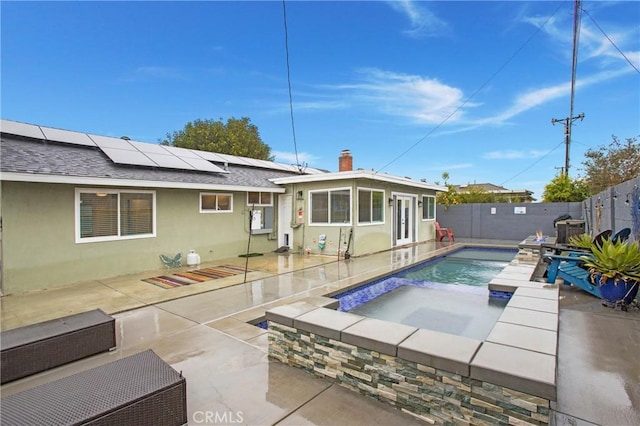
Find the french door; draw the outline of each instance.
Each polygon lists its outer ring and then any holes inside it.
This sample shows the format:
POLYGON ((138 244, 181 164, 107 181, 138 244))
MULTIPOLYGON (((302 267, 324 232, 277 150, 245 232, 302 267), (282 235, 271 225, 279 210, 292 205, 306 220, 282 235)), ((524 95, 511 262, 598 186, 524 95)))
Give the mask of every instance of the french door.
POLYGON ((400 195, 396 195, 394 205, 395 245, 402 245, 410 243, 414 241, 414 224, 415 222, 413 204, 413 197, 400 195))

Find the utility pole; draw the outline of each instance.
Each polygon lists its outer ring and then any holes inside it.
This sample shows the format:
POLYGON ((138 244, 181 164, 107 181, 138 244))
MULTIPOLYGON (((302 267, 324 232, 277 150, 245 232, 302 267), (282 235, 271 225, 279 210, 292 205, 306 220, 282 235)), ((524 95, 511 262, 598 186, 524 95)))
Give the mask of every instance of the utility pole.
POLYGON ((573 121, 578 119, 582 121, 586 115, 582 112, 581 114, 561 119, 552 119, 551 122, 553 126, 557 123, 564 123, 565 137, 565 160, 564 173, 568 176, 569 168, 570 147, 571 137, 571 128, 573 121))
POLYGON ((564 123, 565 137, 565 162, 564 173, 568 177, 569 169, 570 145, 571 141, 571 130, 573 121, 578 119, 583 120, 585 115, 582 113, 576 116, 573 116, 576 79, 577 62, 579 41, 581 14, 581 0, 575 0, 574 5, 573 40, 572 60, 571 81, 570 106, 569 117, 562 119, 552 119, 551 121, 553 126, 557 123, 564 123))

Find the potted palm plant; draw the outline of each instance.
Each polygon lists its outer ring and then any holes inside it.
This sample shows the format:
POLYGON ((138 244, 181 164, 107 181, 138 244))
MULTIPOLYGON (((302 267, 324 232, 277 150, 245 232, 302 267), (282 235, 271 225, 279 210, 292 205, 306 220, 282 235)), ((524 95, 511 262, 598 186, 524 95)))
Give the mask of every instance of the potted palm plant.
POLYGON ((602 299, 606 301, 608 306, 614 307, 620 305, 624 310, 632 302, 638 292, 640 285, 640 246, 637 240, 632 243, 626 242, 613 242, 607 238, 600 244, 591 244, 591 255, 580 256, 590 273, 592 282, 599 287, 602 299))

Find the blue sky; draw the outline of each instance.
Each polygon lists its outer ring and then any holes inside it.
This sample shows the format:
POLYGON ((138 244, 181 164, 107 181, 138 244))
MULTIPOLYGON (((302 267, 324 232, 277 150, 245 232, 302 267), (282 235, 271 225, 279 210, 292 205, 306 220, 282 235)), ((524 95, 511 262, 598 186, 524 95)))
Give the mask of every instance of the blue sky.
MULTIPOLYGON (((125 135, 135 140, 155 142, 193 120, 249 117, 280 162, 295 163, 296 147, 299 162, 336 172, 341 149, 351 149, 355 167, 442 183, 442 172, 449 172, 451 184, 490 182, 511 189, 531 189, 540 200, 543 189, 565 163, 564 126, 550 121, 569 117, 573 13, 573 1, 498 1, 492 2, 438 1, 286 1, 291 90, 296 144, 293 136, 289 100, 282 1, 122 2, 1 2, 1 116, 5 119, 117 137, 125 135)), ((579 177, 585 150, 610 143, 612 134, 623 140, 640 134, 640 2, 636 1, 582 2, 574 114, 585 113, 585 119, 573 125, 569 175, 579 177)))

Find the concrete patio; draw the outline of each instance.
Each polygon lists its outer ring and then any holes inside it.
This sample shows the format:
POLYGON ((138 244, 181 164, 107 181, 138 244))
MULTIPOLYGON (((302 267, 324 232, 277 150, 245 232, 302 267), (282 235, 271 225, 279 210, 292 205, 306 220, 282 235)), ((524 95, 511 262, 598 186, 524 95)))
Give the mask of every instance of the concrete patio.
MULTIPOLYGON (((267 332, 246 322, 261 319, 266 309, 309 297, 325 295, 465 245, 473 244, 517 248, 517 241, 468 241, 449 245, 432 242, 346 261, 329 257, 267 254, 248 260, 247 282, 239 275, 172 289, 162 289, 140 280, 162 271, 79 284, 62 288, 2 297, 1 302, 2 330, 98 308, 116 317, 117 349, 4 385, 0 389, 4 396, 150 348, 187 378, 189 424, 307 425, 424 424, 424 422, 377 401, 360 396, 339 386, 267 358, 267 332)), ((552 418, 559 425, 640 425, 640 310, 634 308, 626 312, 603 307, 597 299, 582 291, 561 286, 557 384, 558 399, 552 418)), ((220 263, 244 266, 245 259, 235 258, 220 263)))

